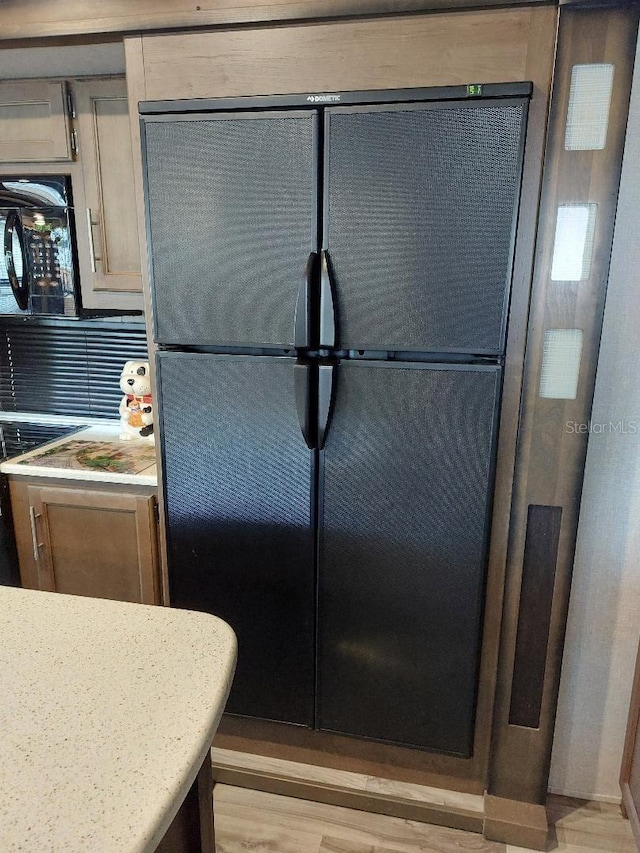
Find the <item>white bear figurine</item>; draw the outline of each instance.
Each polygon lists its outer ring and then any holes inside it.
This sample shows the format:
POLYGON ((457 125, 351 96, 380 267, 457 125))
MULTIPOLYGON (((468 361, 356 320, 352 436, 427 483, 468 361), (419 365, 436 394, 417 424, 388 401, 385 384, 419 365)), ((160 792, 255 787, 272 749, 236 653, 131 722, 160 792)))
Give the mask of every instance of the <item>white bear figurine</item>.
POLYGON ((147 437, 149 441, 154 442, 153 427, 153 414, 149 366, 148 362, 127 361, 123 368, 120 379, 120 387, 125 396, 121 399, 119 410, 121 421, 120 440, 130 440, 134 438, 147 437))

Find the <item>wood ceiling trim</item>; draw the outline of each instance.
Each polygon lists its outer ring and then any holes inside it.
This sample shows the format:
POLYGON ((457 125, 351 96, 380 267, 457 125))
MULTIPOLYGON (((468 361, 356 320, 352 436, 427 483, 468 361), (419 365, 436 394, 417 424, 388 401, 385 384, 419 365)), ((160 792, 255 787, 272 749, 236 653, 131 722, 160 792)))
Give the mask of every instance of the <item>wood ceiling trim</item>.
POLYGON ((87 36, 103 37, 108 33, 118 34, 187 28, 251 25, 266 23, 397 14, 429 11, 458 10, 482 7, 528 7, 534 5, 557 5, 556 0, 279 0, 254 0, 248 3, 235 0, 167 0, 160 4, 153 0, 113 0, 107 4, 100 0, 68 0, 64 3, 52 3, 48 0, 3 0, 0 10, 0 41, 9 42, 36 39, 87 36))

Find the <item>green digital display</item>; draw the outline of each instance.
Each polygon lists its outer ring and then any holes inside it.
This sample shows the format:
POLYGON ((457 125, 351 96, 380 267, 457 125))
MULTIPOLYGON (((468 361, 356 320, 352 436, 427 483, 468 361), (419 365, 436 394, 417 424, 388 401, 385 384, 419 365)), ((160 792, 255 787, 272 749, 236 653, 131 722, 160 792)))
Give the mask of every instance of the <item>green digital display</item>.
POLYGON ((467 84, 467 96, 482 96, 482 84, 467 84))

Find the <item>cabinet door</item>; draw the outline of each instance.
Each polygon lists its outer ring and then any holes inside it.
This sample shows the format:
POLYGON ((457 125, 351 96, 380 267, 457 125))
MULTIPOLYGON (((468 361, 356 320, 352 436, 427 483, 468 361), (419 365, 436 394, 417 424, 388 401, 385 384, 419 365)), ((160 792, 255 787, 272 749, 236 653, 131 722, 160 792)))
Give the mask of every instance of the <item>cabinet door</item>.
POLYGON ((155 497, 84 490, 30 486, 28 492, 33 557, 36 564, 39 588, 57 592, 151 604, 159 602, 157 586, 157 540, 155 512, 155 497))
POLYGON ((338 316, 338 343, 341 348, 407 351, 452 351, 497 354, 503 350, 511 275, 512 252, 518 206, 526 107, 526 100, 515 100, 382 105, 367 107, 333 107, 326 110, 324 242, 332 263, 338 316))
POLYGON ((147 116, 142 123, 152 288, 156 340, 165 344, 293 347, 296 302, 310 252, 317 250, 316 148, 317 116, 313 111, 195 115, 185 116, 147 116))
POLYGON ((499 367, 352 362, 339 364, 335 405, 321 464, 321 504, 319 586, 319 728, 467 757, 472 749, 493 470, 499 367))
POLYGON ((142 289, 136 208, 133 180, 133 167, 128 106, 125 80, 115 79, 74 81, 72 85, 78 132, 79 158, 82 167, 86 209, 76 211, 78 239, 85 243, 88 264, 81 281, 84 307, 137 307, 135 302, 126 301, 125 294, 140 294, 142 289))
POLYGON ((36 80, 32 81, 17 81, 0 83, 0 162, 71 161, 72 155, 64 82, 59 81, 36 80))

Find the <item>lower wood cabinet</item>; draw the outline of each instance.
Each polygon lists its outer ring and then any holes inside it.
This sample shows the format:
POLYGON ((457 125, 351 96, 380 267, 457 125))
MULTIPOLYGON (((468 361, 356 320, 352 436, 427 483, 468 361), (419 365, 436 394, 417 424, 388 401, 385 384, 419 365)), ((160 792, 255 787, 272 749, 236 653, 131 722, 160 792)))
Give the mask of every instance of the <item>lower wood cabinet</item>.
POLYGON ((150 489, 99 484, 61 485, 23 479, 10 481, 12 507, 22 585, 27 588, 152 604, 160 602, 157 541, 156 498, 150 489))

